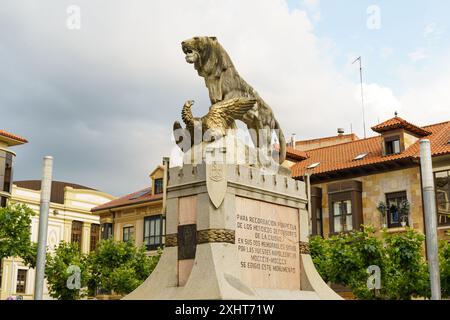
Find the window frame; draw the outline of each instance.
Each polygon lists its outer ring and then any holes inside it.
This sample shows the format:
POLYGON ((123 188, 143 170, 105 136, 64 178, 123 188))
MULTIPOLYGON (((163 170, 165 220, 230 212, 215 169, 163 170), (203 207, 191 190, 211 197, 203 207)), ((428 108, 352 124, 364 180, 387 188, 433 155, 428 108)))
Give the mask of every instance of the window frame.
MULTIPOLYGON (((144 222, 143 243, 145 244, 148 251, 157 250, 159 246, 163 249, 165 241, 165 217, 161 214, 157 215, 153 215, 144 217, 144 222), (159 220, 159 228, 160 226, 159 234, 153 235, 151 229, 147 233, 147 221, 149 221, 149 228, 151 228, 151 222, 159 220), (154 243, 150 244, 152 238, 155 239, 154 243)), ((155 226, 153 231, 156 231, 156 222, 155 226)))
MULTIPOLYGON (((390 208, 391 210, 390 200, 394 200, 395 199, 397 204, 397 208, 399 208, 400 204, 403 200, 407 200, 408 201, 406 189, 405 191, 401 191, 386 193, 385 196, 387 211, 387 226, 389 229, 396 228, 401 228, 402 226, 401 224, 403 215, 398 210, 398 222, 392 222, 391 219, 391 215, 390 208)), ((406 221, 406 225, 405 227, 409 226, 409 214, 411 213, 408 213, 406 221)))
POLYGON ((446 226, 450 226, 450 174, 450 170, 442 170, 440 171, 433 172, 434 176, 435 192, 436 204, 436 208, 438 227, 446 226), (437 180, 438 179, 437 175, 442 173, 446 173, 447 177, 446 178, 447 180, 446 187, 439 187, 437 180), (438 195, 440 191, 444 193, 445 202, 441 202, 438 195), (440 210, 443 203, 445 211, 449 210, 449 215, 445 212, 441 215, 440 210), (442 223, 442 216, 444 219, 444 223, 442 223))
POLYGON ((393 136, 385 137, 384 142, 385 150, 385 154, 386 156, 390 155, 394 155, 402 153, 403 149, 402 146, 401 139, 400 135, 397 135, 393 136), (398 142, 398 152, 395 152, 394 144, 397 140, 398 142), (388 149, 391 149, 390 152, 388 152, 388 149), (387 147, 390 146, 390 148, 387 147))
POLYGON ((339 200, 332 203, 333 205, 333 214, 332 218, 333 220, 334 232, 337 233, 344 233, 349 232, 354 230, 353 219, 353 206, 352 202, 350 197, 350 199, 344 200, 339 200), (336 220, 339 220, 341 229, 340 231, 336 231, 335 224, 336 226, 336 220), (351 219, 351 228, 348 228, 347 219, 350 215, 351 219), (336 214, 335 208, 335 204, 339 204, 339 214, 336 214), (350 210, 348 210, 348 204, 350 204, 350 210))
POLYGON ((3 277, 3 259, 0 258, 0 290, 1 292, 3 277))
POLYGON ((154 185, 155 187, 154 194, 162 194, 164 191, 164 185, 163 178, 158 178, 154 180, 154 185))
POLYGON ((79 250, 81 250, 82 243, 83 237, 83 223, 82 221, 74 220, 72 221, 71 236, 71 243, 77 243, 78 245, 79 250), (76 227, 79 226, 79 228, 76 227))
POLYGON ((100 234, 101 226, 98 224, 91 224, 90 238, 90 242, 89 247, 90 245, 90 252, 95 251, 96 248, 100 240, 100 234), (93 230, 98 229, 95 231, 93 230))
POLYGON ((102 240, 106 240, 112 238, 114 238, 114 227, 113 223, 102 223, 100 226, 100 239, 102 240))
POLYGON ((128 225, 123 227, 122 228, 122 241, 125 242, 133 241, 134 239, 134 225, 128 225), (127 234, 127 239, 125 239, 125 233, 126 229, 128 231, 127 234))
POLYGON ((16 288, 15 293, 26 294, 27 279, 28 275, 28 270, 26 269, 17 269, 16 280, 16 288), (23 271, 24 277, 24 279, 23 280, 19 280, 19 276, 23 271), (19 285, 20 285, 20 287, 23 287, 23 291, 21 291, 19 290, 19 285), (19 283, 19 282, 23 282, 23 284, 20 284, 19 283))
POLYGON ((352 230, 361 230, 361 226, 363 225, 362 193, 362 182, 355 180, 349 180, 330 184, 328 186, 328 197, 329 219, 329 234, 333 235, 341 233, 345 233, 351 231, 351 230, 336 232, 334 226, 335 216, 334 207, 334 203, 346 201, 350 201, 351 205, 352 226, 352 230))
POLYGON ((311 226, 311 236, 323 236, 323 221, 322 198, 322 189, 318 187, 311 187, 311 222, 310 220, 311 226))

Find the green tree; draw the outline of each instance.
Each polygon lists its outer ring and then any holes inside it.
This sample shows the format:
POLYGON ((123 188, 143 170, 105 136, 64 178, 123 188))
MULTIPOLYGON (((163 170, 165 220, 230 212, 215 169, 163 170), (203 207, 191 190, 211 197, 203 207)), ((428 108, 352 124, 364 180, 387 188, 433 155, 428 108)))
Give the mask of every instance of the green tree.
POLYGON ((423 247, 425 236, 410 228, 406 231, 408 232, 391 234, 387 234, 384 239, 385 247, 385 261, 383 271, 383 292, 387 299, 404 300, 408 300, 414 297, 429 297, 430 295, 428 267, 423 255, 423 247))
POLYGON ((88 284, 90 294, 94 295, 97 289, 101 289, 123 295, 129 293, 139 286, 150 274, 153 270, 158 262, 162 251, 158 250, 157 256, 147 256, 145 246, 138 248, 131 242, 120 242, 109 239, 100 242, 96 250, 89 255, 89 273, 92 275, 88 284))
POLYGON ((349 288, 358 299, 399 299, 406 300, 415 297, 429 297, 429 291, 427 265, 422 255, 424 236, 411 229, 404 233, 387 234, 381 240, 374 235, 374 228, 364 227, 362 231, 355 231, 331 237, 327 239, 313 238, 310 241, 311 254, 318 271, 325 281, 343 285, 349 288), (382 290, 372 291, 367 288, 368 273, 367 268, 372 265, 380 266, 382 290))
POLYGON ((77 300, 87 295, 87 286, 90 276, 86 263, 87 259, 86 256, 81 253, 77 244, 73 243, 60 242, 53 253, 47 253, 47 259, 45 271, 50 296, 60 300, 77 300))
POLYGON ((439 252, 441 283, 442 298, 450 298, 450 242, 443 240, 440 243, 439 252))
POLYGON ((36 253, 36 244, 31 243, 31 217, 34 216, 34 211, 24 204, 14 204, 0 209, 0 259, 8 257, 19 257, 32 267, 35 267, 36 253))

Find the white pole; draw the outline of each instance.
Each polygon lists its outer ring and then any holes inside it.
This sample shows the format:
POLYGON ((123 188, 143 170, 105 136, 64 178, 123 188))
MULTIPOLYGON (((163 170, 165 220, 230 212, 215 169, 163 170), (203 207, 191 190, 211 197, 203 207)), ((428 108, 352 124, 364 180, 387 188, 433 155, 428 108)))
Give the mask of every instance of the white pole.
POLYGON ((437 225, 437 219, 435 195, 434 181, 432 167, 432 163, 430 142, 427 138, 420 141, 420 147, 422 187, 425 221, 426 240, 428 264, 430 276, 431 290, 431 300, 440 300, 441 298, 440 278, 438 254, 437 225))
POLYGON ((39 219, 38 247, 37 251, 36 274, 35 278, 34 299, 36 300, 42 300, 43 296, 44 277, 46 258, 46 253, 48 221, 50 198, 51 192, 52 176, 53 158, 49 156, 45 156, 43 163, 43 169, 41 187, 40 212, 39 219))

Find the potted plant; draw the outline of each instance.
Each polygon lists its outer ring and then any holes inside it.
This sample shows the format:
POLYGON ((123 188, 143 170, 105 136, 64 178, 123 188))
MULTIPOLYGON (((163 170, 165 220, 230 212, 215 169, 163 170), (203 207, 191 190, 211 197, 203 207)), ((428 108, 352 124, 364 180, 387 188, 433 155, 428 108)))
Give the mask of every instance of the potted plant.
POLYGON ((409 201, 405 199, 400 203, 399 210, 400 214, 401 224, 402 227, 406 227, 410 210, 410 205, 409 201))
POLYGON ((385 202, 381 201, 380 201, 377 207, 377 209, 380 213, 382 218, 382 228, 386 228, 387 226, 386 220, 387 210, 387 206, 385 202))

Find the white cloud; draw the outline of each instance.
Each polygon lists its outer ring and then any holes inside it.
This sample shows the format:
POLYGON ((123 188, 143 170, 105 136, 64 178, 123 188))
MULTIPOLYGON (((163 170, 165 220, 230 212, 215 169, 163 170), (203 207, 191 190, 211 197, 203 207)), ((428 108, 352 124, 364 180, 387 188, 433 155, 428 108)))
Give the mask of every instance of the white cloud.
POLYGON ((381 50, 380 55, 382 59, 386 59, 391 56, 392 56, 392 55, 394 51, 394 49, 390 47, 385 47, 381 48, 381 50))
MULTIPOLYGON (((22 149, 37 147, 33 150, 35 159, 50 144, 50 153, 60 162, 68 153, 74 166, 65 168, 67 181, 76 174, 79 182, 118 194, 132 191, 148 183, 148 171, 172 151, 173 144, 170 140, 172 122, 180 119, 180 109, 186 99, 197 100, 193 113, 198 116, 207 112, 209 105, 207 90, 193 67, 185 62, 180 46, 182 40, 198 35, 215 35, 228 51, 242 77, 253 86, 273 109, 285 132, 286 138, 294 131, 299 139, 333 135, 338 127, 351 128, 362 137, 361 110, 357 71, 353 80, 349 80, 334 66, 333 55, 336 48, 314 35, 311 12, 289 9, 285 1, 276 0, 216 1, 114 1, 105 6, 103 2, 90 0, 78 1, 82 14, 81 31, 70 31, 65 28, 66 7, 72 2, 57 0, 36 4, 15 0, 1 7, 0 14, 15 18, 17 44, 12 45, 7 37, 0 53, 7 52, 10 59, 17 64, 4 64, 2 71, 12 65, 6 78, 24 76, 16 81, 1 81, 9 85, 0 94, 0 107, 7 105, 13 112, 6 112, 6 123, 15 123, 18 127, 27 128, 31 143, 22 149), (91 130, 83 134, 67 125, 76 122, 91 130), (35 109, 43 117, 40 122, 30 115, 35 109), (54 121, 55 114, 63 114, 62 121, 54 121), (66 137, 72 137, 69 144, 66 137)), ((432 85, 411 85, 410 90, 398 99, 390 89, 374 83, 365 86, 367 127, 392 116, 395 110, 406 110, 414 119, 423 109, 417 103, 433 98, 436 103, 446 103, 445 82, 435 81, 440 89, 434 97, 432 85)), ((39 161, 30 165, 29 157, 18 157, 17 175, 26 178, 40 173, 39 161)), ((304 0, 312 8, 318 8, 320 1, 304 0)))
POLYGON ((305 8, 309 11, 310 15, 310 16, 314 22, 318 22, 321 20, 320 5, 320 0, 303 0, 302 3, 305 8))
POLYGON ((443 28, 436 23, 431 23, 426 26, 425 27, 423 33, 424 38, 434 40, 439 40, 443 34, 444 32, 443 28))
POLYGON ((429 56, 428 50, 427 50, 423 48, 419 48, 414 51, 409 53, 408 55, 410 59, 412 62, 416 62, 422 60, 427 59, 429 56))

